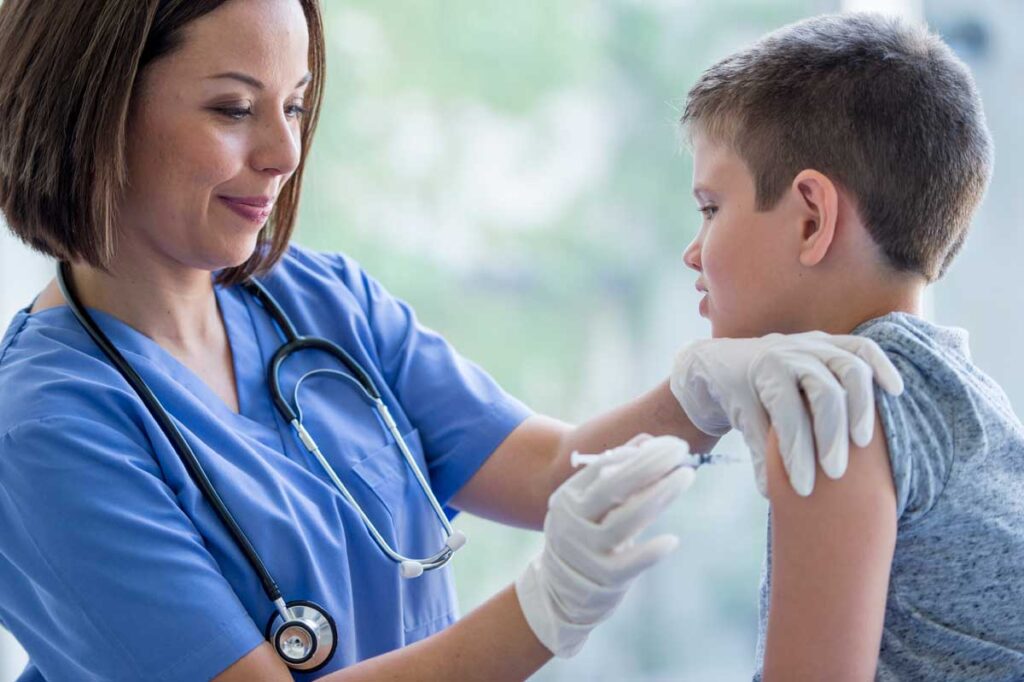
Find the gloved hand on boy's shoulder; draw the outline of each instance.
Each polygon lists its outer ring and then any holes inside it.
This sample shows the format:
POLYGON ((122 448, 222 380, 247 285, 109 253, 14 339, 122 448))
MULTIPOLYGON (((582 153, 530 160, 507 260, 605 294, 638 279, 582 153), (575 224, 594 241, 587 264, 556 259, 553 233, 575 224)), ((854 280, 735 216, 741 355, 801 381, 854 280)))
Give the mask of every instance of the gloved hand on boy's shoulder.
POLYGON ((902 379, 882 350, 870 339, 851 335, 833 336, 819 331, 792 335, 773 334, 751 339, 711 339, 694 342, 677 353, 670 381, 670 389, 693 424, 709 435, 721 436, 732 428, 740 429, 752 454, 756 483, 762 495, 767 494, 764 461, 768 431, 772 425, 778 433, 780 449, 791 484, 800 495, 810 495, 815 479, 815 452, 825 474, 838 479, 847 469, 849 441, 865 447, 873 437, 875 409, 873 387, 874 380, 890 394, 899 395, 903 389, 902 379))

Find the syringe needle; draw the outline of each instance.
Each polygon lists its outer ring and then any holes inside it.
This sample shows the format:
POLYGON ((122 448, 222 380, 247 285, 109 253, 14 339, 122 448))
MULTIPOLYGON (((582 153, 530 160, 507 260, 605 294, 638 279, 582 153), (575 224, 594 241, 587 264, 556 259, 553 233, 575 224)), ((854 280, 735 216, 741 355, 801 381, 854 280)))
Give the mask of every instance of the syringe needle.
MULTIPOLYGON (((695 469, 707 465, 730 464, 741 462, 742 458, 726 453, 689 453, 681 466, 691 467, 695 469)), ((570 456, 571 467, 576 468, 590 464, 596 461, 604 455, 596 454, 585 454, 574 451, 570 456)))

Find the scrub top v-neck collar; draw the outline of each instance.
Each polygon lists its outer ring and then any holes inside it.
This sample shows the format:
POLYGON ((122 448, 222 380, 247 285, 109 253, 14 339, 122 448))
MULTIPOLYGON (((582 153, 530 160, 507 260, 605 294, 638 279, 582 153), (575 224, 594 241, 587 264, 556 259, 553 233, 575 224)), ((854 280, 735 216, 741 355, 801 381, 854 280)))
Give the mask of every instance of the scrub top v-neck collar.
MULTIPOLYGON (((87 307, 89 312, 118 349, 125 353, 140 356, 164 369, 176 382, 183 386, 214 414, 247 434, 283 453, 286 449, 283 435, 266 387, 265 362, 250 309, 241 298, 244 294, 239 287, 226 288, 215 286, 214 290, 230 346, 239 408, 237 413, 199 376, 151 338, 114 316, 101 310, 87 307)), ((35 318, 40 322, 48 316, 58 317, 70 327, 78 328, 78 324, 68 306, 64 305, 28 314, 29 321, 35 318)))
MULTIPOLYGON (((223 409, 237 419, 258 428, 263 435, 274 434, 276 441, 266 443, 283 453, 289 452, 285 442, 291 439, 290 433, 285 433, 283 421, 277 414, 270 396, 266 373, 272 349, 268 351, 262 343, 248 295, 238 286, 228 288, 214 287, 231 350, 239 412, 235 414, 217 395, 212 396, 223 409)), ((213 393, 205 383, 201 382, 208 392, 213 393)), ((272 326, 269 333, 277 334, 272 326)))

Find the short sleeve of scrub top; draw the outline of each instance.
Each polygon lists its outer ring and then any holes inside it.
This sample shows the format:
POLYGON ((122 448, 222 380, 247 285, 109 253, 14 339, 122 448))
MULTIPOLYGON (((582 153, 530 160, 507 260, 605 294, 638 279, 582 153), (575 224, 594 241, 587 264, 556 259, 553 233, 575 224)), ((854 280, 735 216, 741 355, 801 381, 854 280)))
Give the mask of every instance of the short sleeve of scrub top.
MULTIPOLYGON (((144 406, 63 306, 31 315, 19 311, 0 343, 0 553, 0 619, 30 654, 22 680, 210 680, 261 643, 273 610, 256 576, 144 406)), ((407 581, 374 544, 361 521, 276 412, 267 389, 266 366, 282 337, 263 308, 239 287, 216 289, 232 349, 240 409, 234 413, 206 384, 153 341, 109 315, 93 310, 96 320, 163 403, 289 601, 310 600, 324 607, 334 619, 340 636, 330 664, 313 673, 292 673, 295 680, 312 680, 353 663, 417 641, 450 625, 458 615, 449 567, 407 581)), ((440 502, 446 504, 530 411, 437 335, 419 324, 408 306, 391 296, 350 258, 292 247, 264 281, 301 334, 325 337, 344 347, 371 375, 440 502)), ((291 402, 301 376, 305 376, 297 393, 304 421, 326 457, 387 541, 402 554, 425 557, 443 546, 442 529, 392 440, 358 390, 324 369, 339 369, 318 351, 298 353, 282 367, 282 387, 291 402)))

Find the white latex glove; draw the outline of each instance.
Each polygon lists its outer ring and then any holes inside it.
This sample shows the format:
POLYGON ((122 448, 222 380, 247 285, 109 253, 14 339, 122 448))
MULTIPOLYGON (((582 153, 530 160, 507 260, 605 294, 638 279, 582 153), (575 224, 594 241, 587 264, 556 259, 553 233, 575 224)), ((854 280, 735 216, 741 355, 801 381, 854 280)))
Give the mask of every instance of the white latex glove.
POLYGON ((542 644, 559 657, 570 657, 579 651, 591 630, 612 613, 636 576, 662 559, 678 545, 678 537, 666 534, 638 543, 634 539, 658 517, 662 510, 693 482, 695 474, 692 468, 680 467, 689 451, 686 442, 673 437, 646 438, 612 450, 568 479, 551 497, 544 526, 545 546, 516 582, 516 593, 526 620, 542 644))
POLYGON ((862 448, 873 438, 875 415, 873 379, 890 394, 899 395, 903 389, 902 378, 881 349, 872 340, 852 335, 832 336, 819 331, 793 335, 774 334, 752 339, 707 339, 690 344, 677 354, 670 382, 671 390, 692 423, 707 434, 721 436, 733 427, 741 431, 751 451, 757 486, 762 495, 766 495, 765 456, 768 429, 774 425, 789 480, 798 494, 806 496, 813 491, 815 475, 815 451, 824 472, 831 478, 840 478, 847 468, 849 439, 862 448))

